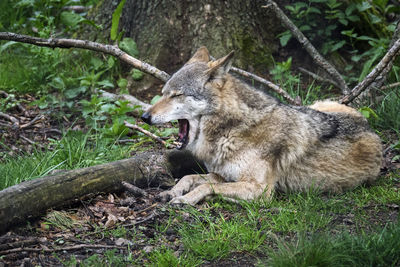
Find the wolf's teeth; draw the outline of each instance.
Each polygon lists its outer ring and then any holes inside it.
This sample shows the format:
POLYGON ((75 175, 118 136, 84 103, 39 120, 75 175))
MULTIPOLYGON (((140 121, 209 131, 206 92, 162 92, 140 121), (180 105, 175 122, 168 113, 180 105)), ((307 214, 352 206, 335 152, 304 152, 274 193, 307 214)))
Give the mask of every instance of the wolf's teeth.
POLYGON ((178 149, 182 148, 183 144, 183 142, 176 142, 176 148, 178 149))

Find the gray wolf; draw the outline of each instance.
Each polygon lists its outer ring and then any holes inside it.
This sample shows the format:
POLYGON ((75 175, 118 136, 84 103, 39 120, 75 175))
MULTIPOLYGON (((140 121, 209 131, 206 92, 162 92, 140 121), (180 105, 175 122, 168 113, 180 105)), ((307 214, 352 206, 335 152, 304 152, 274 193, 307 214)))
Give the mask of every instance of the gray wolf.
POLYGON ((232 62, 233 52, 217 60, 210 60, 209 51, 202 46, 187 63, 171 77, 162 89, 163 97, 143 114, 142 119, 149 124, 160 124, 175 120, 179 121, 179 131, 178 140, 181 144, 178 149, 187 149, 205 164, 209 173, 204 175, 189 175, 182 178, 171 190, 161 193, 161 197, 165 200, 171 199, 171 203, 185 203, 193 205, 206 198, 218 194, 227 199, 234 201, 238 199, 251 200, 264 195, 268 197, 276 190, 285 191, 303 191, 313 187, 322 191, 339 192, 376 179, 380 171, 382 152, 380 139, 370 128, 365 118, 354 109, 332 101, 322 101, 308 107, 303 107, 287 105, 239 80, 228 73, 232 62))

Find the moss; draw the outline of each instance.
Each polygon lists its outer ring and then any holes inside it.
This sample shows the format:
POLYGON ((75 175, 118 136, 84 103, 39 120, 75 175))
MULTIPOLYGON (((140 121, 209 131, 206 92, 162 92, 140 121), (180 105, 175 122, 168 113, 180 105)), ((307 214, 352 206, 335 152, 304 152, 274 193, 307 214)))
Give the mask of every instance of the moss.
POLYGON ((245 33, 241 33, 235 37, 240 53, 238 56, 238 65, 243 68, 247 69, 250 65, 256 70, 260 71, 273 66, 272 49, 258 40, 253 38, 245 33))

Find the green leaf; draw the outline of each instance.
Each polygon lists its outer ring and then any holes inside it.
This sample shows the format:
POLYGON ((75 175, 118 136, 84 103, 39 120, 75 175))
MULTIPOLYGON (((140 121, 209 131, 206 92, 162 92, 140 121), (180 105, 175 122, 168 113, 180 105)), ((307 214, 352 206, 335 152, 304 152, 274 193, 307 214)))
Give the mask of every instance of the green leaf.
POLYGON ((371 19, 371 23, 373 24, 377 24, 382 22, 382 19, 379 17, 373 14, 369 14, 369 18, 371 19))
POLYGON ((107 61, 108 68, 112 68, 115 64, 115 60, 114 57, 110 56, 107 61))
POLYGON ((117 83, 118 87, 122 89, 125 89, 126 88, 128 83, 127 79, 121 78, 117 81, 117 83))
POLYGON ((348 20, 344 19, 339 19, 339 22, 344 25, 347 26, 348 24, 348 20))
POLYGON ((111 81, 107 80, 101 80, 103 81, 98 81, 100 82, 96 83, 104 88, 114 88, 114 85, 111 81))
POLYGON ((65 89, 65 84, 62 78, 61 78, 57 76, 58 77, 53 78, 53 79, 49 84, 50 86, 55 88, 61 90, 65 89))
POLYGON ((342 41, 341 41, 337 43, 331 47, 331 52, 333 52, 339 49, 345 45, 346 43, 346 41, 344 40, 342 41))
POLYGON ((353 22, 356 22, 360 20, 360 17, 356 15, 350 15, 352 16, 347 16, 347 19, 353 22))
POLYGON ((134 57, 137 57, 139 54, 137 47, 137 45, 133 39, 131 38, 124 38, 119 44, 120 49, 121 49, 130 55, 134 57))
POLYGON ((174 134, 178 134, 178 128, 167 128, 162 131, 160 131, 161 138, 162 137, 166 137, 170 136, 174 134))
POLYGON ((92 57, 90 60, 90 62, 94 69, 97 70, 101 67, 103 66, 104 62, 100 59, 96 57, 92 57))
POLYGON ((143 72, 141 72, 141 71, 137 69, 133 69, 131 74, 133 79, 136 81, 141 80, 143 77, 143 72))
POLYGON ((304 32, 309 31, 312 29, 309 25, 304 25, 299 28, 300 30, 300 31, 304 32))
POLYGON ((110 113, 114 111, 117 107, 116 105, 112 104, 105 104, 101 106, 101 111, 108 113, 110 113))
POLYGON ((359 12, 362 12, 367 10, 371 8, 372 7, 370 3, 366 1, 361 2, 363 3, 357 4, 357 8, 359 12))
POLYGON ((63 11, 60 16, 61 22, 66 25, 71 27, 75 27, 77 25, 81 22, 85 20, 82 16, 73 12, 63 11))
POLYGON ((112 22, 110 36, 112 40, 116 40, 118 33, 118 29, 120 17, 122 13, 123 7, 126 1, 127 0, 122 0, 119 4, 116 9, 113 13, 112 16, 112 22))
POLYGON ((7 42, 1 46, 0 50, 0 54, 1 53, 9 47, 16 44, 22 44, 14 41, 10 41, 8 42, 7 42))
POLYGON ((282 47, 285 47, 290 39, 291 39, 292 36, 290 32, 287 32, 287 34, 282 35, 279 40, 280 40, 280 43, 282 47))
POLYGON ((310 7, 308 11, 309 11, 309 13, 321 14, 321 12, 318 8, 312 7, 310 7))
POLYGON ((364 117, 368 119, 372 117, 376 119, 377 117, 378 119, 378 115, 375 112, 375 111, 370 108, 371 107, 361 107, 359 110, 364 117))
POLYGON ((76 97, 81 93, 84 93, 87 89, 87 87, 83 86, 79 86, 81 87, 66 90, 64 94, 67 99, 72 99, 76 97))
POLYGON ((159 95, 155 95, 152 99, 150 103, 153 105, 160 99, 161 99, 161 96, 159 95))

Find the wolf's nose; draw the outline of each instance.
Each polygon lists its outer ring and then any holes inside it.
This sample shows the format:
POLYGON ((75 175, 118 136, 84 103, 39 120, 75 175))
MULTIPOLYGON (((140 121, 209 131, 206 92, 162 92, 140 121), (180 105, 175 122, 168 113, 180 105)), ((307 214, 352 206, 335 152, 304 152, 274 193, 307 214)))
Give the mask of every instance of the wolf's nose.
POLYGON ((141 119, 148 124, 151 125, 151 117, 150 113, 146 112, 141 116, 141 119))

